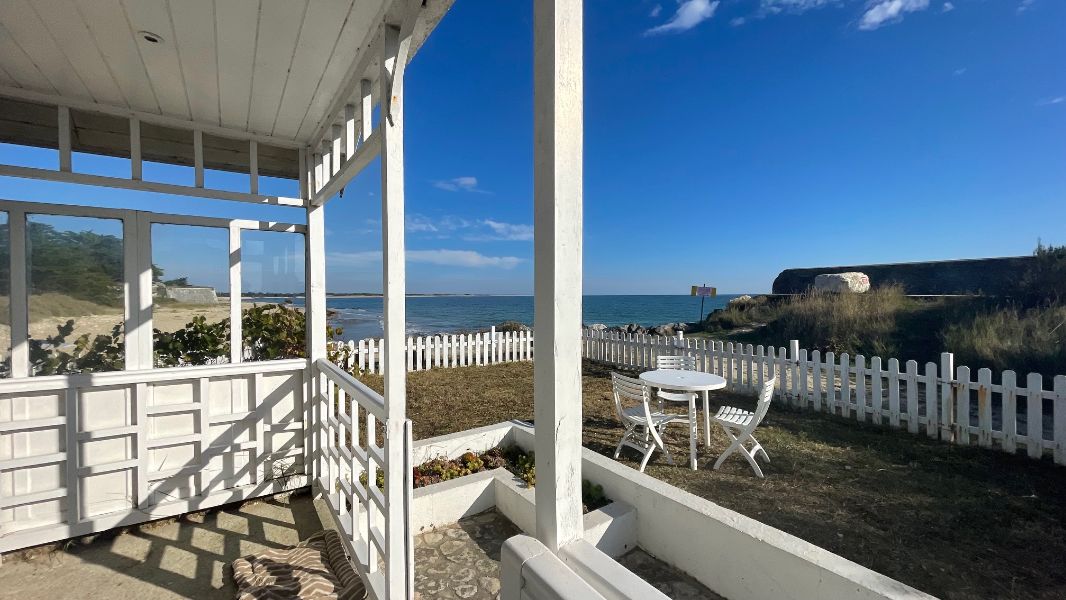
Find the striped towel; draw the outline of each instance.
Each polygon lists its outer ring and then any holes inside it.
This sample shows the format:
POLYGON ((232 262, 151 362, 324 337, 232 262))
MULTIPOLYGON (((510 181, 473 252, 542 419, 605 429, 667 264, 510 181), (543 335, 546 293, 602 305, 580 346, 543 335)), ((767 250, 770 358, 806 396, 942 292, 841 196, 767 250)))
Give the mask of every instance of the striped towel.
POLYGON ((343 545, 337 533, 331 530, 317 532, 306 540, 290 548, 268 550, 261 553, 240 558, 231 563, 237 588, 237 600, 364 600, 367 596, 365 586, 345 555, 343 545))

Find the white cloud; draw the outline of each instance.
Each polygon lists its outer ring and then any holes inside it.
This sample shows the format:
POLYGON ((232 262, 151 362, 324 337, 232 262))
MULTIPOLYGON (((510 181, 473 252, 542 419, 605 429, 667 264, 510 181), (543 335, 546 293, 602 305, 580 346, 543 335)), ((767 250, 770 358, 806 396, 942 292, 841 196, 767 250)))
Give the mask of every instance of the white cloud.
MULTIPOLYGON (((461 250, 437 249, 435 250, 411 250, 406 253, 407 262, 459 267, 478 268, 492 267, 496 268, 511 269, 523 262, 523 259, 512 256, 488 256, 472 250, 461 250)), ((382 259, 382 251, 362 251, 358 252, 331 252, 327 254, 326 260, 329 265, 353 268, 364 267, 380 263, 382 259)))
POLYGON ((968 69, 964 67, 953 70, 953 75, 956 76, 960 76, 964 74, 968 71, 968 69))
POLYGON ((510 256, 488 256, 472 250, 456 250, 441 249, 437 250, 429 250, 407 251, 407 258, 408 262, 423 263, 444 266, 472 267, 476 268, 487 267, 494 267, 510 269, 522 262, 521 258, 510 256))
POLYGON ((737 27, 742 25, 746 23, 747 19, 744 17, 736 17, 730 20, 731 26, 737 27))
POLYGON ((1017 8, 1017 12, 1021 13, 1026 11, 1034 5, 1036 0, 1021 0, 1017 8))
POLYGON ((676 12, 669 21, 646 31, 644 35, 649 35, 687 31, 713 16, 719 4, 718 0, 713 1, 707 0, 682 0, 676 12))
POLYGON ((478 187, 478 181, 476 177, 470 176, 463 176, 445 180, 434 181, 433 185, 439 189, 455 192, 463 191, 467 192, 488 193, 488 192, 478 187))
POLYGON ((662 8, 661 4, 656 4, 651 10, 649 14, 649 18, 654 18, 658 17, 661 13, 662 8))
POLYGON ((492 230, 494 235, 491 239, 511 241, 532 241, 534 232, 532 225, 522 224, 513 224, 486 219, 481 223, 492 230))
POLYGON ((1041 100, 1037 102, 1037 106, 1046 106, 1055 105, 1059 104, 1066 103, 1066 96, 1055 96, 1057 97, 1046 98, 1041 100))
POLYGON ((832 4, 839 4, 841 0, 762 0, 760 4, 760 12, 763 14, 774 14, 782 12, 796 13, 800 13, 832 4))
POLYGON ((919 11, 927 9, 929 5, 929 0, 880 0, 868 8, 861 18, 858 27, 862 30, 874 30, 887 23, 899 22, 906 13, 919 11))
POLYGON ((952 11, 955 7, 952 2, 945 2, 942 6, 941 12, 946 13, 952 11))

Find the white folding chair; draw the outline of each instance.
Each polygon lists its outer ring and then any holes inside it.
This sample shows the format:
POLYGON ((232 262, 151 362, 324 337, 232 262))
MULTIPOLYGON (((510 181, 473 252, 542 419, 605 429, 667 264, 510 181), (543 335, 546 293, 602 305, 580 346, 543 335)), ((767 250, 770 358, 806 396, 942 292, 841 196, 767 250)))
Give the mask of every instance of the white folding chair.
POLYGON ((614 458, 618 458, 623 447, 630 447, 644 453, 639 469, 642 473, 656 448, 661 449, 670 465, 674 462, 661 437, 662 432, 669 423, 685 418, 681 415, 669 414, 658 411, 652 411, 649 405, 650 395, 649 387, 641 380, 624 376, 616 373, 612 373, 613 394, 618 416, 625 430, 622 438, 615 450, 614 458), (643 432, 643 440, 639 439, 643 432))
MULTIPOLYGON (((656 357, 656 369, 697 370, 696 357, 688 355, 660 355, 656 357)), ((686 419, 688 418, 688 407, 691 399, 695 398, 697 394, 693 392, 671 392, 658 390, 656 395, 659 401, 659 409, 664 410, 663 401, 668 401, 681 403, 685 408, 682 412, 674 413, 686 419)))
POLYGON ((754 431, 764 418, 770 405, 776 381, 775 377, 764 383, 760 393, 755 412, 748 411, 734 407, 722 406, 714 417, 714 422, 720 425, 731 443, 714 464, 713 468, 717 470, 728 456, 739 450, 744 456, 752 467, 758 477, 763 478, 763 473, 756 460, 756 455, 760 454, 769 463, 769 457, 761 445, 752 435, 754 431), (749 450, 745 445, 749 440, 752 446, 749 450))
MULTIPOLYGON (((656 357, 656 369, 696 370, 696 357, 687 355, 660 355, 656 357)), ((657 396, 662 400, 668 400, 678 402, 684 402, 686 407, 690 396, 696 396, 691 392, 666 392, 659 390, 657 396)))

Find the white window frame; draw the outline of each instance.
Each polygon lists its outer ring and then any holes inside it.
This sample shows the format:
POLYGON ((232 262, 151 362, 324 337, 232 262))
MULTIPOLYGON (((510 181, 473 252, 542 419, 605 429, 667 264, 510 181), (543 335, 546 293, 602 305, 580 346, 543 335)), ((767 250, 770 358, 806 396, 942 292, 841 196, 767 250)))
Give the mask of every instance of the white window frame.
POLYGON ((243 363, 241 320, 241 232, 247 230, 286 232, 306 235, 306 225, 271 221, 218 218, 158 213, 136 210, 4 200, 0 200, 0 211, 8 214, 10 274, 9 290, 11 379, 31 377, 31 366, 29 360, 29 287, 26 231, 27 215, 83 217, 119 220, 123 228, 125 370, 150 369, 154 367, 152 272, 151 228, 153 224, 189 225, 220 228, 229 231, 229 252, 231 339, 231 363, 243 363))

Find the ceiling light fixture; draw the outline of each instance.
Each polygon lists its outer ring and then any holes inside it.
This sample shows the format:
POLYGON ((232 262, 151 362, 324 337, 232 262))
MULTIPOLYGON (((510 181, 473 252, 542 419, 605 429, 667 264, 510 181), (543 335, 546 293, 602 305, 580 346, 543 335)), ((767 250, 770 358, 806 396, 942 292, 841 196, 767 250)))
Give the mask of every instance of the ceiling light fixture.
POLYGON ((164 41, 162 37, 152 32, 142 30, 138 31, 138 35, 143 39, 148 42, 154 44, 158 44, 164 41))

